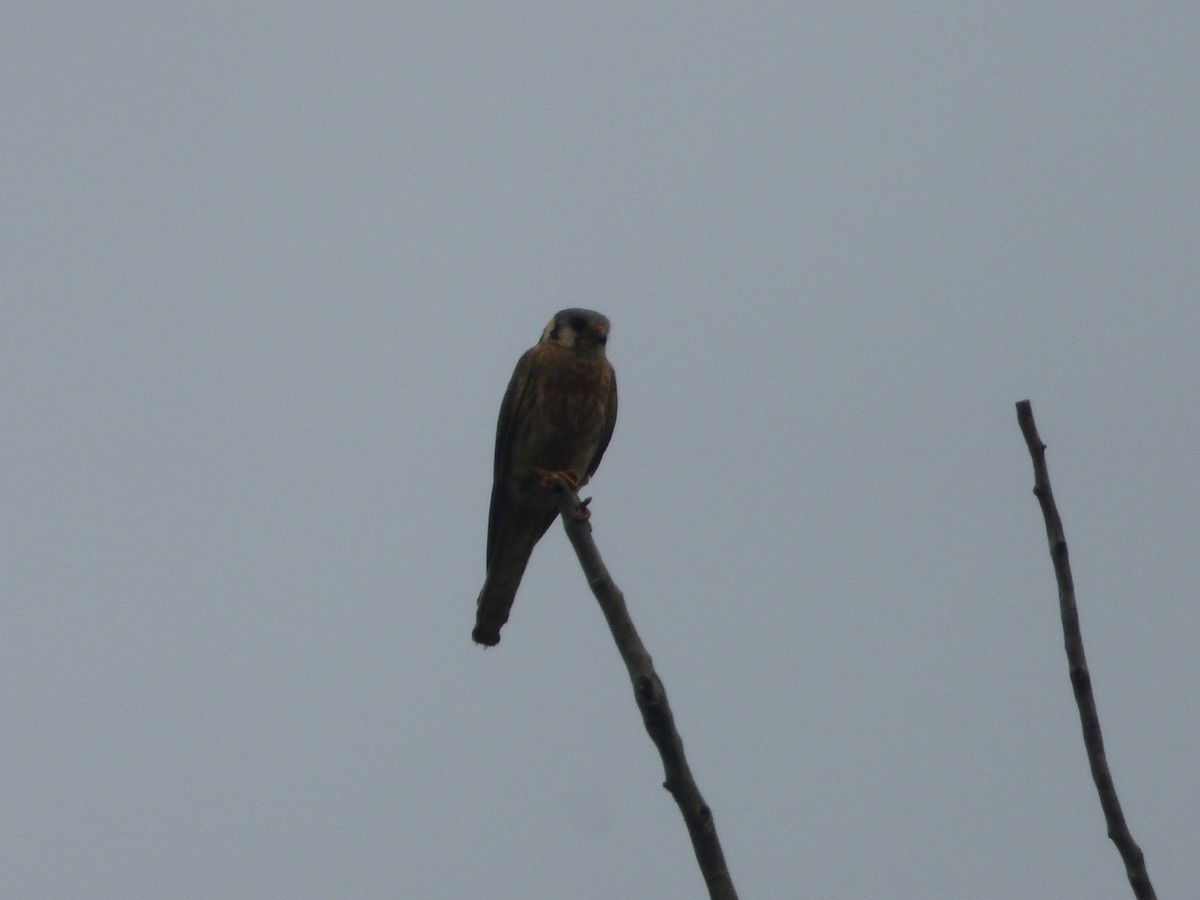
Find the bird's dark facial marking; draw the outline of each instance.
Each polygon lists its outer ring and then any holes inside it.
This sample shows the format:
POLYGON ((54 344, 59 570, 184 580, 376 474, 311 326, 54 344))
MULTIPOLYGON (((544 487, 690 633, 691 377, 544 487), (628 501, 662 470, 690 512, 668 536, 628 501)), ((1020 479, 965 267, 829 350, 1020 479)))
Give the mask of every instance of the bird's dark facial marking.
POLYGON ((609 327, 608 320, 603 316, 587 309, 565 309, 559 311, 545 328, 541 340, 545 342, 555 343, 569 349, 580 349, 601 347, 606 344, 609 327))

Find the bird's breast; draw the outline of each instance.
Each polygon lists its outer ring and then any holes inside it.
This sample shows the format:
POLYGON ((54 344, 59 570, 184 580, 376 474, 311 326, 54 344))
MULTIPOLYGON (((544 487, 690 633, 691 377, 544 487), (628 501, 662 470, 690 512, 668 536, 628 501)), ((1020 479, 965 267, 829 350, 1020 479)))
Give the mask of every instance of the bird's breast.
POLYGON ((547 469, 574 469, 582 473, 590 461, 605 429, 606 411, 612 378, 611 369, 605 360, 577 360, 565 359, 540 368, 531 384, 522 433, 518 438, 517 454, 529 465, 547 469))

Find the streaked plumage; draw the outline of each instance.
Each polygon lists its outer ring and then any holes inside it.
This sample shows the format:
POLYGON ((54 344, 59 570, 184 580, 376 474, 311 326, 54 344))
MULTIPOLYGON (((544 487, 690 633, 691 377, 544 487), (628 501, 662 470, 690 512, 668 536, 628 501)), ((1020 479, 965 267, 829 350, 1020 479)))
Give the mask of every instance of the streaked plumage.
POLYGON ((491 646, 499 642, 499 631, 508 618, 519 584, 534 546, 558 516, 555 495, 541 483, 548 473, 573 472, 582 487, 596 470, 613 432, 618 407, 615 374, 604 353, 610 324, 603 315, 586 309, 566 309, 557 313, 544 330, 539 342, 520 357, 503 399, 498 420, 494 462, 494 477, 487 538, 487 576, 477 602, 477 621, 471 637, 478 643, 491 646))

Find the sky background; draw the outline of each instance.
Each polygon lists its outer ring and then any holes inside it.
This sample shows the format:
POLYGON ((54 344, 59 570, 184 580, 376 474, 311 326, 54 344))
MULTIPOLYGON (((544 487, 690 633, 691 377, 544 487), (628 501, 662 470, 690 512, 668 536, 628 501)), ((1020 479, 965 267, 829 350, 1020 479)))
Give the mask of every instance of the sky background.
POLYGON ((1013 402, 1031 398, 1070 546, 1086 646, 1116 786, 1160 897, 1200 897, 1200 403, 1200 6, 1193 3, 936 3, 582 4, 520 3, 15 3, 0 12, 0 448, 0 896, 19 898, 691 898, 705 895, 688 840, 601 615, 557 525, 538 546, 499 647, 485 652, 469 640, 482 573, 496 411, 514 363, 559 307, 588 306, 609 315, 622 406, 614 440, 591 486, 594 536, 655 660, 742 898, 1123 898, 1131 895, 1089 776, 1067 673, 1050 559, 1013 402))

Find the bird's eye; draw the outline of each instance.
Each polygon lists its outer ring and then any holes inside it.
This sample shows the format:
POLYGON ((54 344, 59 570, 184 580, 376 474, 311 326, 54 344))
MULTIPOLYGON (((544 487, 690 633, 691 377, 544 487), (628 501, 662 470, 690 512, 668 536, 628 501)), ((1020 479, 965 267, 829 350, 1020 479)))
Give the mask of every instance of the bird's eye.
POLYGON ((585 332, 587 327, 587 321, 581 316, 573 316, 571 320, 571 326, 576 333, 581 334, 585 332))

